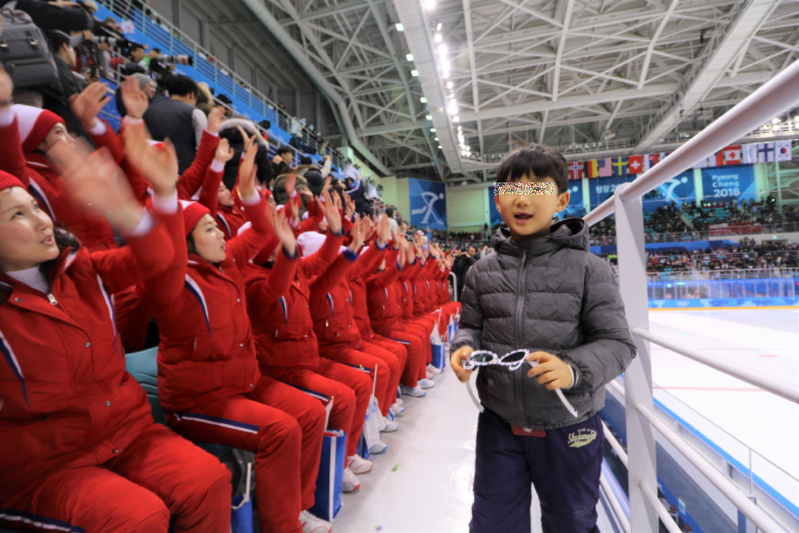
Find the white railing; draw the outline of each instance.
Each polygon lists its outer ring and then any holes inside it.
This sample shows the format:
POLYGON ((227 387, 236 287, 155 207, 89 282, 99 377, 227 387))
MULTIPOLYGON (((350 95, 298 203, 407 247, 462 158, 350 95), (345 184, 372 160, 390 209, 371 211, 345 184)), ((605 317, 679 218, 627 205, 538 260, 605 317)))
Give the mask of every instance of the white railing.
POLYGON ((770 533, 785 530, 731 481, 691 447, 681 436, 655 416, 652 385, 652 362, 649 341, 655 342, 675 352, 752 384, 792 402, 799 403, 799 391, 795 385, 754 373, 746 368, 674 343, 667 338, 650 332, 647 302, 647 275, 643 258, 645 257, 642 196, 776 116, 799 105, 799 60, 784 70, 654 167, 632 182, 619 186, 615 195, 590 212, 584 219, 590 227, 615 212, 616 236, 621 295, 638 353, 625 374, 625 388, 614 382, 607 385, 624 396, 627 435, 628 485, 630 505, 630 530, 636 533, 657 533, 659 517, 672 531, 676 524, 653 502, 651 487, 656 487, 656 455, 654 429, 662 435, 760 530, 770 533))

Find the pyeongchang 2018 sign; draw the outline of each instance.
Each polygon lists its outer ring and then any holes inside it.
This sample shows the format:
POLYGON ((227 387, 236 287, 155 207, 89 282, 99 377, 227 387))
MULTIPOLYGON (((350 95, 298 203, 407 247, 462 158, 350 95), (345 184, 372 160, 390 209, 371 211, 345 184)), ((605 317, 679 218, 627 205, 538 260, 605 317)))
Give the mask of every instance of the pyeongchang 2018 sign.
POLYGON ((411 214, 410 224, 422 229, 427 228, 438 230, 447 230, 446 205, 446 188, 445 183, 409 178, 409 199, 411 214))

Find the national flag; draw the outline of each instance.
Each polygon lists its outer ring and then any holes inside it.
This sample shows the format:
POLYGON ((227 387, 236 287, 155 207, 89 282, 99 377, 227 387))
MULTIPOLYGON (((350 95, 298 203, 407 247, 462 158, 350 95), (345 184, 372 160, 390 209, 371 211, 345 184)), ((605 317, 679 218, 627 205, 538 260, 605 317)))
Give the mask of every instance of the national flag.
POLYGON ((644 172, 648 170, 656 165, 659 161, 659 156, 658 152, 653 154, 648 154, 643 157, 644 172))
POLYGON ((792 144, 790 140, 785 141, 777 141, 775 144, 776 154, 775 161, 790 161, 792 158, 792 144))
POLYGON ((612 163, 614 176, 622 176, 627 174, 627 168, 628 164, 627 157, 621 157, 613 158, 612 163))
POLYGON ((610 158, 603 158, 596 161, 597 162, 598 176, 601 177, 610 177, 612 174, 612 164, 610 158))
POLYGON ((758 155, 757 144, 751 143, 753 144, 748 144, 742 145, 742 162, 745 164, 752 164, 758 162, 758 155))
POLYGON ((741 164, 741 145, 732 145, 725 148, 723 152, 723 159, 725 165, 737 165, 741 164))
POLYGON ((774 162, 775 151, 774 142, 767 142, 765 143, 758 143, 758 162, 774 162))
POLYGON ((578 180, 583 179, 583 161, 574 161, 569 163, 570 180, 578 180))
POLYGON ((643 172, 644 161, 644 156, 640 155, 628 156, 628 164, 629 174, 639 174, 643 172))
POLYGON ((598 171, 598 167, 597 160, 590 160, 585 162, 585 172, 588 178, 596 178, 599 176, 598 171))
POLYGON ((724 151, 720 150, 707 158, 707 167, 719 167, 724 165, 724 151))

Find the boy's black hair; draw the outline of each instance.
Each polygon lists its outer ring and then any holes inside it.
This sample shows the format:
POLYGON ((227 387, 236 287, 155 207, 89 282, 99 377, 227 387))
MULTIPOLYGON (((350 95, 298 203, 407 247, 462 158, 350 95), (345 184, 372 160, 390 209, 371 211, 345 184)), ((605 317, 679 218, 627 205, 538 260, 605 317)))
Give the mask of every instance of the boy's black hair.
POLYGON ((131 54, 135 51, 139 49, 145 50, 144 49, 144 45, 137 43, 131 43, 128 49, 129 54, 131 54))
POLYGON ((165 86, 170 95, 177 96, 187 96, 190 94, 194 94, 196 98, 199 94, 199 90, 195 81, 189 77, 184 75, 172 75, 166 79, 165 86))
POLYGON ((559 194, 567 192, 569 175, 568 164, 562 154, 552 147, 538 144, 532 144, 518 149, 509 154, 502 162, 497 172, 496 183, 520 181, 525 175, 541 180, 549 176, 555 181, 559 194))
POLYGON ((313 160, 310 157, 306 156, 302 156, 300 161, 301 165, 309 165, 313 164, 313 160))
POLYGON ((290 153, 292 152, 291 148, 290 148, 286 146, 281 146, 283 147, 279 147, 276 151, 276 155, 281 155, 281 156, 286 153, 290 153))
POLYGON ((394 215, 394 208, 392 207, 387 207, 385 211, 386 215, 389 217, 393 217, 394 215))

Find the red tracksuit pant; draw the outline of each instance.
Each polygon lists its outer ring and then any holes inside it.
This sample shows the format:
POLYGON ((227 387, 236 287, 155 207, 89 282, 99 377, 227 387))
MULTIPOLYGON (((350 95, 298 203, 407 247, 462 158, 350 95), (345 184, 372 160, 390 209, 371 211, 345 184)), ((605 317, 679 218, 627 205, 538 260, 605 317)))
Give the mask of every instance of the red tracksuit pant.
POLYGON ((397 391, 408 359, 408 351, 405 346, 397 342, 373 333, 368 333, 365 335, 362 334, 363 344, 377 346, 393 354, 396 360, 397 367, 396 376, 392 368, 391 379, 387 393, 383 415, 388 416, 389 406, 396 402, 397 391))
POLYGON ((406 351, 397 345, 402 351, 398 350, 394 351, 388 349, 372 340, 368 341, 363 338, 358 349, 372 356, 380 358, 383 362, 383 366, 379 367, 378 378, 380 373, 388 373, 389 380, 383 397, 377 397, 381 412, 384 416, 388 416, 391 404, 395 402, 397 389, 399 385, 407 356, 406 351), (397 352, 400 352, 400 357, 396 356, 397 352))
POLYGON ((191 440, 197 442, 210 442, 255 452, 256 503, 258 507, 261 532, 300 532, 299 513, 313 506, 315 485, 319 465, 326 414, 324 409, 315 399, 277 380, 262 376, 252 393, 214 401, 186 412, 167 416, 169 427, 191 440))
POLYGON ((432 362, 432 348, 430 339, 430 335, 434 326, 434 321, 422 317, 418 317, 404 322, 402 327, 409 333, 415 335, 420 339, 424 352, 423 363, 420 367, 418 373, 418 379, 426 379, 426 365, 432 362))
POLYGON ((317 393, 333 399, 333 405, 328 422, 328 428, 344 430, 347 434, 347 456, 357 455, 357 448, 363 426, 372 389, 372 383, 369 375, 355 368, 322 358, 319 366, 314 370, 302 368, 261 367, 262 373, 267 373, 272 377, 301 389, 312 395, 317 393))
POLYGON ((0 527, 33 527, 40 530, 101 533, 164 533, 168 531, 171 513, 177 516, 175 532, 216 533, 230 530, 231 502, 230 472, 216 458, 159 424, 153 424, 116 457, 102 465, 59 470, 31 482, 29 486, 0 503, 0 527))
MULTIPOLYGON (((411 388, 416 387, 420 378, 420 372, 423 372, 426 365, 426 354, 423 341, 421 341, 419 332, 406 330, 404 324, 395 324, 391 326, 372 326, 376 333, 392 341, 400 343, 406 348, 408 356, 402 374, 401 383, 406 386, 411 388)), ((429 345, 429 335, 427 342, 429 345)), ((423 373, 421 377, 425 377, 423 373)))
MULTIPOLYGON (((319 352, 322 357, 353 367, 362 367, 369 370, 369 376, 373 386, 373 394, 378 400, 378 404, 382 411, 391 381, 391 364, 387 363, 385 359, 395 359, 391 353, 376 346, 367 347, 363 344, 355 346, 346 343, 332 344, 323 344, 319 343, 319 352)), ((394 360, 393 365, 395 372, 399 372, 398 363, 394 360)))

